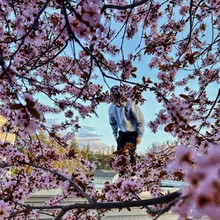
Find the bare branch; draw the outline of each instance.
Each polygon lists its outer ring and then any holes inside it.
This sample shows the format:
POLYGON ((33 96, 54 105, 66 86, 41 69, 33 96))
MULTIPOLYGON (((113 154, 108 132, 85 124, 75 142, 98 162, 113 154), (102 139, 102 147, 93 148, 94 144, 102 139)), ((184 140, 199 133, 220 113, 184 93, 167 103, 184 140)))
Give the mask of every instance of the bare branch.
POLYGON ((164 203, 170 202, 178 198, 179 199, 181 195, 180 191, 177 191, 161 197, 160 197, 142 200, 136 201, 130 201, 114 202, 106 203, 108 202, 99 203, 101 202, 93 203, 83 203, 67 205, 65 206, 66 205, 44 206, 31 206, 29 205, 25 207, 28 209, 39 209, 41 210, 46 209, 50 210, 55 209, 60 209, 60 208, 67 211, 74 209, 84 208, 85 209, 107 209, 122 208, 135 207, 139 207, 149 205, 163 204, 164 203))
POLYGON ((101 12, 102 12, 107 9, 112 9, 121 10, 132 9, 136 7, 149 2, 149 0, 140 0, 142 1, 135 2, 129 5, 117 5, 107 4, 103 5, 101 12))

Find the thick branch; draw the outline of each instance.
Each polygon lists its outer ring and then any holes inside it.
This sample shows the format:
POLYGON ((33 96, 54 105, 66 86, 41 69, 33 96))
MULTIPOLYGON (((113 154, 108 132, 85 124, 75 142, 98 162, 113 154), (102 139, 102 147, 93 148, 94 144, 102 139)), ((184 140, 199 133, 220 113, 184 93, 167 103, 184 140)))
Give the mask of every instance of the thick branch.
POLYGON ((64 216, 67 211, 66 209, 62 209, 58 215, 56 216, 54 220, 61 220, 63 216, 64 216))
POLYGON ((90 203, 83 203, 75 204, 64 206, 60 205, 54 206, 28 206, 25 208, 34 209, 41 209, 39 210, 46 209, 58 209, 60 208, 67 211, 69 210, 82 208, 85 209, 110 209, 119 208, 136 207, 140 207, 148 205, 152 205, 161 204, 173 201, 178 198, 179 198, 181 194, 180 191, 177 191, 161 197, 149 199, 136 201, 128 201, 105 203, 104 202, 102 203, 96 202, 98 203, 94 203, 88 204, 90 203))
POLYGON ((105 9, 112 9, 121 10, 132 9, 145 3, 149 2, 149 0, 142 0, 140 1, 132 3, 134 4, 124 5, 117 5, 107 4, 103 5, 102 10, 101 9, 102 13, 105 9))

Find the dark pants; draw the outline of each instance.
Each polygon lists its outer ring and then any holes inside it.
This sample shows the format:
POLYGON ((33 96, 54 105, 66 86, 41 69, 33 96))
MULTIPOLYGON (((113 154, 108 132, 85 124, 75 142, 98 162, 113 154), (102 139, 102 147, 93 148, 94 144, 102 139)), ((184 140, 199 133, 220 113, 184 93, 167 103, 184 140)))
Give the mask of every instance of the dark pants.
POLYGON ((135 153, 136 149, 136 140, 138 136, 138 134, 135 130, 135 132, 127 132, 125 133, 121 131, 119 131, 119 136, 117 140, 117 145, 118 143, 117 150, 117 151, 121 151, 124 150, 125 145, 128 143, 132 144, 134 145, 130 147, 132 148, 129 148, 130 155, 131 157, 130 162, 135 165, 136 163, 135 153))

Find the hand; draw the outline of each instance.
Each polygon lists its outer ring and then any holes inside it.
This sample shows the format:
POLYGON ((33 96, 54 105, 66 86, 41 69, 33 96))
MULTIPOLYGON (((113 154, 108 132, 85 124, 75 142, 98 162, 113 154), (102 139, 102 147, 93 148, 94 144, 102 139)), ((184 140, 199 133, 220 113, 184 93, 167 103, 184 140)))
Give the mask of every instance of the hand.
POLYGON ((142 139, 141 137, 137 137, 136 142, 138 144, 140 144, 142 139))

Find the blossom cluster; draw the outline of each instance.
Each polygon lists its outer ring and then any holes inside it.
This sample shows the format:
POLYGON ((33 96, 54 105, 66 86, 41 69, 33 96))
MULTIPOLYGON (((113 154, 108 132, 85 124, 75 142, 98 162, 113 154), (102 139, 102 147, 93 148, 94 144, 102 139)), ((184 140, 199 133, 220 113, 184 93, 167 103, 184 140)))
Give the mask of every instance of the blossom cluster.
POLYGON ((189 186, 182 189, 182 197, 187 199, 183 199, 178 202, 173 210, 179 213, 181 217, 192 216, 195 218, 200 218, 203 216, 208 216, 212 219, 218 219, 220 216, 219 208, 220 198, 219 190, 220 184, 220 179, 219 156, 220 152, 217 144, 211 144, 207 142, 203 146, 203 153, 199 152, 191 147, 187 147, 183 145, 178 147, 176 154, 176 161, 169 165, 170 169, 175 169, 180 170, 184 175, 184 180, 188 182, 189 186))
MULTIPOLYGON (((189 215, 196 217, 207 215, 213 219, 219 219, 219 163, 219 150, 217 146, 219 142, 219 91, 217 87, 219 82, 220 24, 220 16, 219 2, 215 0, 196 1, 182 0, 155 1, 99 0, 62 1, 58 0, 32 0, 12 1, 0 0, 0 114, 8 121, 0 128, 6 135, 6 140, 0 143, 0 186, 1 190, 0 209, 0 219, 11 217, 17 213, 16 219, 40 218, 36 210, 26 212, 24 204, 31 194, 39 190, 61 188, 61 193, 48 201, 47 205, 64 204, 65 199, 76 199, 86 195, 95 201, 108 202, 138 200, 140 193, 147 190, 155 197, 163 195, 160 188, 160 183, 162 179, 185 180, 190 185, 182 189, 181 197, 173 210, 184 218, 189 215), (160 106, 154 118, 147 119, 149 128, 155 133, 161 128, 176 138, 178 144, 171 150, 164 150, 146 155, 138 161, 136 167, 130 166, 129 155, 123 154, 112 158, 110 162, 112 168, 122 175, 113 184, 106 182, 101 192, 96 191, 91 183, 96 166, 80 157, 69 145, 69 140, 73 138, 80 127, 81 120, 96 115, 96 110, 100 103, 109 103, 113 101, 105 85, 111 85, 113 80, 120 85, 120 97, 117 101, 122 105, 129 99, 141 104, 145 102, 144 96, 146 91, 154 95, 160 106), (38 136, 42 130, 50 136, 50 144, 46 143, 38 136), (14 144, 7 142, 7 133, 13 133, 16 137, 14 144), (61 166, 64 161, 72 168, 61 166), (171 160, 170 170, 165 169, 171 160), (134 171, 137 178, 130 178, 134 171), (47 116, 53 116, 53 120, 47 120, 47 116), (176 149, 176 158, 173 156, 176 149)), ((66 212, 64 218, 69 219, 79 216, 85 219, 94 219, 96 214, 91 211, 78 209, 66 212)), ((55 217, 59 214, 59 210, 52 210, 50 214, 55 217)), ((166 204, 156 207, 164 208, 166 204)))

